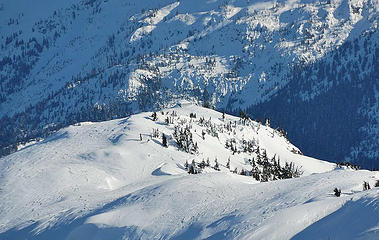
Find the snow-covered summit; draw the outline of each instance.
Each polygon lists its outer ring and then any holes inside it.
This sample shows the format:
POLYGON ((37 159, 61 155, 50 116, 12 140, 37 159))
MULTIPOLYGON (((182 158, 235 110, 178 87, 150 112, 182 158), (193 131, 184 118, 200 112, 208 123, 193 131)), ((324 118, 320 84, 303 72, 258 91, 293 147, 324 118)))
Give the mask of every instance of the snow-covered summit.
MULTIPOLYGON (((343 83, 357 82, 358 90, 362 82, 376 82, 368 77, 377 74, 377 50, 378 2, 374 0, 293 0, 265 1, 234 0, 230 1, 168 0, 111 0, 56 1, 2 0, 0 6, 0 127, 0 156, 15 152, 17 143, 47 135, 51 132, 77 122, 107 120, 123 117, 134 113, 167 106, 168 102, 188 97, 230 112, 235 112, 269 100, 292 82, 291 90, 286 99, 299 95, 301 100, 308 101, 343 83)), ((355 161, 356 149, 372 160, 376 155, 376 145, 367 147, 367 143, 359 138, 362 134, 350 135, 337 146, 338 158, 344 161, 350 154, 355 161)), ((321 153, 325 146, 319 143, 309 150, 305 148, 307 141, 296 136, 297 142, 308 152, 321 153)), ((360 110, 356 107, 351 112, 349 121, 361 122, 354 119, 360 110)), ((327 137, 332 138, 337 131, 335 123, 327 137)), ((334 155, 325 152, 322 157, 332 161, 334 155)), ((364 89, 365 95, 376 88, 369 86, 364 89)), ((369 110, 372 104, 362 106, 363 111, 369 110)), ((274 110, 272 114, 284 112, 283 108, 274 110)), ((353 105, 367 101, 358 98, 353 105)), ((302 132, 293 126, 291 132, 302 132)), ((279 124, 289 119, 280 117, 279 124)), ((345 97, 342 90, 337 96, 345 97)), ((327 142, 320 138, 317 142, 327 142)), ((362 125, 353 128, 361 129, 362 125)))
POLYGON ((364 240, 377 236, 379 213, 376 207, 379 197, 378 189, 362 192, 362 182, 367 181, 372 187, 379 178, 378 173, 367 171, 339 168, 334 164, 301 155, 299 150, 286 139, 285 133, 249 119, 235 117, 183 101, 179 106, 156 112, 147 112, 116 120, 95 123, 85 122, 62 129, 43 141, 27 146, 21 150, 3 158, 0 162, 0 239, 203 239, 207 238, 228 239, 280 239, 294 237, 300 239, 324 238, 330 236, 334 239, 341 239, 345 236, 362 236, 364 240), (264 153, 268 159, 279 159, 281 167, 291 162, 304 173, 298 178, 273 181, 273 175, 261 183, 249 174, 253 171, 253 160, 263 177, 264 169, 257 161, 264 153), (336 221, 347 213, 352 222, 344 221, 347 226, 353 225, 355 214, 365 213, 365 224, 355 225, 341 232, 336 221), (342 188, 342 196, 338 198, 332 194, 335 187, 342 188), (188 174, 189 169, 194 162, 199 174, 188 174), (200 167, 202 160, 210 162, 209 166, 200 167), (182 131, 190 136, 181 142, 182 131), (163 133, 167 141, 167 148, 162 139, 163 133), (312 235, 316 228, 318 234, 312 235))

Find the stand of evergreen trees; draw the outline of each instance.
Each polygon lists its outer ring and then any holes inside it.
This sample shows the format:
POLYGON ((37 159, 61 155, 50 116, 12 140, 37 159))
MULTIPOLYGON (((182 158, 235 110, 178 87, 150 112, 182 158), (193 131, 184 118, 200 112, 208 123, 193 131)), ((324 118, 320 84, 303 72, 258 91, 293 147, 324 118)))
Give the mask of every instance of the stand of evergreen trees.
MULTIPOLYGON (((281 164, 279 158, 275 154, 271 159, 267 155, 266 150, 259 147, 259 143, 257 139, 237 140, 233 137, 225 141, 225 148, 231 150, 233 154, 238 154, 242 152, 251 156, 248 162, 251 165, 245 169, 237 169, 231 170, 230 157, 224 167, 233 173, 253 177, 255 180, 263 182, 272 181, 280 179, 296 178, 302 175, 302 170, 294 165, 294 162, 281 164)), ((172 134, 172 138, 179 149, 191 154, 196 154, 199 152, 198 143, 194 141, 191 130, 194 123, 203 128, 201 134, 204 141, 206 133, 213 137, 218 137, 218 133, 225 131, 235 135, 234 130, 240 125, 251 127, 258 130, 261 124, 253 121, 246 115, 241 112, 241 117, 239 121, 226 121, 225 116, 222 117, 223 123, 218 125, 212 122, 212 119, 207 120, 203 117, 197 118, 196 113, 191 113, 189 119, 178 116, 174 110, 170 115, 168 111, 166 114, 169 121, 165 120, 167 124, 174 124, 174 130, 172 134)), ((186 160, 185 168, 189 174, 199 174, 206 168, 212 168, 217 171, 221 171, 217 157, 211 165, 209 158, 205 161, 204 159, 200 162, 193 161, 189 164, 186 160)), ((158 129, 153 129, 152 138, 162 137, 162 146, 168 147, 168 137, 163 133, 159 133, 158 129)), ((274 130, 273 134, 277 134, 282 137, 285 137, 285 130, 274 130)), ((157 113, 155 111, 151 117, 152 121, 158 121, 157 113)), ((269 120, 266 119, 266 125, 269 125, 269 120)))
POLYGON ((193 136, 188 125, 187 124, 184 128, 179 126, 175 126, 173 136, 179 149, 181 149, 188 153, 195 154, 193 153, 198 153, 198 147, 197 142, 194 142, 193 140, 193 136))
MULTIPOLYGON (((238 173, 238 169, 230 170, 230 157, 225 167, 228 168, 232 173, 239 174, 245 176, 252 176, 255 180, 263 182, 272 181, 281 179, 296 178, 301 176, 303 172, 300 168, 295 166, 293 162, 289 163, 287 162, 283 165, 280 164, 280 160, 275 156, 271 158, 268 158, 265 150, 259 151, 256 156, 256 158, 248 159, 251 166, 251 170, 241 169, 238 173)), ((214 166, 211 166, 208 158, 206 163, 204 160, 198 164, 194 159, 190 165, 186 161, 185 167, 189 174, 197 174, 202 172, 206 167, 210 167, 215 170, 220 171, 220 166, 216 158, 214 162, 214 166)))

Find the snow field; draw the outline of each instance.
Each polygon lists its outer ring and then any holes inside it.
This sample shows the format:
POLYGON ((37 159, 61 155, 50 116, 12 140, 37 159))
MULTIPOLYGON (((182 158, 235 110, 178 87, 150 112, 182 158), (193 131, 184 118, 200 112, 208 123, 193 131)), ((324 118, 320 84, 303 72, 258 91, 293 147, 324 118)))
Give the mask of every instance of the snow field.
POLYGON ((171 137, 175 124, 165 124, 165 117, 174 111, 179 121, 191 122, 190 113, 196 113, 197 117, 211 118, 214 124, 221 124, 225 121, 239 121, 237 117, 227 115, 224 121, 221 113, 184 102, 180 106, 157 112, 158 120, 154 122, 151 118, 152 113, 141 113, 124 119, 95 123, 84 123, 62 129, 48 138, 1 159, 0 164, 0 239, 18 239, 22 237, 31 239, 110 239, 287 239, 294 237, 300 239, 324 238, 330 236, 334 239, 342 239, 347 234, 339 228, 330 229, 328 223, 334 224, 345 211, 351 215, 364 211, 364 224, 356 225, 352 218, 343 220, 349 235, 373 240, 379 227, 378 188, 362 192, 362 181, 368 181, 372 187, 379 176, 377 172, 336 169, 335 164, 292 153, 294 146, 283 137, 273 134, 273 129, 254 122, 247 126, 237 125, 235 133, 220 132, 218 138, 206 134, 204 141, 201 135, 202 127, 193 123, 192 131, 194 140, 199 144, 198 154, 190 154, 178 149, 171 137), (231 168, 248 169, 249 165, 245 159, 253 156, 243 152, 234 154, 224 146, 225 140, 231 137, 239 140, 256 138, 261 148, 266 148, 268 156, 279 155, 282 163, 290 161, 301 167, 304 172, 302 177, 298 178, 259 183, 251 177, 231 173, 225 166, 229 156, 231 160, 231 168), (197 163, 208 156, 212 166, 214 158, 218 159, 221 171, 206 167, 202 174, 189 175, 184 168, 185 160, 190 163, 194 158, 197 163), (151 138, 152 128, 168 136, 169 148, 162 147, 161 138, 151 138), (342 195, 338 198, 333 195, 334 186, 342 189, 342 195), (316 236, 312 229, 317 229, 316 236))

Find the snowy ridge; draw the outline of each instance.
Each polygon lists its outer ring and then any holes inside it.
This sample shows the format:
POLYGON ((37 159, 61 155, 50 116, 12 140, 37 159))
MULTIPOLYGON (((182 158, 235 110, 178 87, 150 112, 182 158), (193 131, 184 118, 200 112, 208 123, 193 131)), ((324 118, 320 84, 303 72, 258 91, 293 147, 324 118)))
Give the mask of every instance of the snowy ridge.
POLYGON ((81 123, 62 129, 43 141, 30 145, 15 153, 5 157, 0 162, 0 180, 2 184, 0 194, 0 239, 109 239, 203 239, 207 238, 228 239, 285 239, 293 237, 300 239, 316 239, 323 238, 344 239, 349 236, 371 239, 378 236, 379 223, 378 212, 379 187, 362 193, 362 181, 368 181, 372 187, 379 178, 378 172, 338 168, 333 164, 297 154, 298 150, 280 132, 249 119, 249 124, 244 123, 238 118, 208 109, 184 102, 179 106, 157 112, 157 120, 152 119, 152 112, 137 114, 124 119, 95 123, 81 123), (235 153, 225 147, 226 141, 233 138, 240 144, 245 140, 254 140, 255 146, 266 150, 268 157, 279 156, 282 163, 293 162, 304 171, 301 177, 260 183, 251 176, 244 176, 230 172, 235 168, 248 170, 252 167, 247 159, 257 157, 256 153, 243 152, 240 145, 235 153), (175 125, 180 122, 187 124, 192 123, 193 141, 197 143, 198 151, 190 153, 178 148, 173 135, 175 125), (188 174, 184 163, 194 160, 198 163, 209 157, 212 167, 216 157, 219 164, 220 172, 208 166, 199 174, 188 174), (199 125, 200 118, 209 119, 215 126, 235 121, 237 125, 232 131, 218 131, 218 137, 206 131, 206 127, 199 125), (344 231, 336 226, 338 219, 346 214, 351 217, 351 221, 345 220, 344 231), (365 217, 361 219, 365 224, 354 224, 354 215, 363 210, 365 217), (342 188, 342 195, 338 198, 333 195, 333 187, 342 188), (168 147, 162 145, 161 133, 167 135, 168 147), (159 131, 159 138, 152 137, 155 130, 159 131), (230 171, 226 166, 230 157, 230 171), (206 132, 203 140, 202 131, 206 132), (317 236, 312 229, 317 229, 317 236))
MULTIPOLYGON (((378 2, 371 0, 358 0, 308 1, 304 0, 274 1, 196 1, 151 0, 115 1, 88 0, 84 1, 67 1, 60 3, 38 0, 33 3, 23 0, 17 4, 10 0, 4 0, 0 9, 0 107, 1 127, 6 130, 0 132, 3 154, 7 154, 17 149, 17 143, 49 134, 49 130, 55 130, 80 121, 108 120, 138 112, 166 106, 171 102, 184 97, 209 104, 232 112, 268 100, 292 80, 297 80, 293 72, 329 56, 328 54, 342 46, 344 42, 360 39, 363 35, 377 30, 377 16, 378 2)), ((325 90, 317 88, 310 92, 293 89, 300 94, 317 96, 325 90)), ((369 57, 367 61, 368 72, 375 67, 375 51, 370 51, 374 58, 369 57)), ((336 86, 323 79, 311 79, 319 85, 336 86)), ((358 52, 364 52, 364 48, 360 48, 358 52)))

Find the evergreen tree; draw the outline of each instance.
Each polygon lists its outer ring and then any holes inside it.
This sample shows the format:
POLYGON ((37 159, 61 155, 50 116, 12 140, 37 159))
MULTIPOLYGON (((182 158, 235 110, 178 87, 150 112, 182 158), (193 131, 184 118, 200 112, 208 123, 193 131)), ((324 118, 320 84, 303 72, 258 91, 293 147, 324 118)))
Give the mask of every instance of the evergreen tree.
POLYGON ((368 182, 364 181, 363 186, 363 191, 371 189, 371 188, 368 182))
POLYGON ((265 125, 269 127, 271 126, 270 119, 271 118, 266 118, 265 121, 265 125))
POLYGON ((220 171, 219 165, 216 157, 215 162, 214 169, 218 171, 220 171))
POLYGON ((276 161, 275 156, 274 156, 271 161, 272 161, 272 172, 274 179, 274 180, 279 179, 281 179, 281 169, 279 159, 278 157, 278 161, 276 161))
POLYGON ((260 153, 260 147, 258 145, 254 152, 255 153, 259 155, 260 153))
POLYGON ((259 170, 258 167, 254 166, 256 167, 253 167, 250 173, 250 175, 256 179, 258 181, 262 180, 260 179, 260 175, 261 175, 259 170))
POLYGON ((263 165, 263 164, 260 154, 258 153, 256 157, 256 163, 259 165, 263 165))
POLYGON ((253 157, 250 163, 253 168, 257 166, 256 165, 254 158, 253 157))
POLYGON ((162 134, 162 145, 167 148, 168 147, 167 138, 163 132, 162 134))
POLYGON ((153 121, 155 121, 159 118, 157 118, 157 114, 158 113, 154 112, 153 113, 151 116, 153 121))
POLYGON ((153 138, 158 138, 159 136, 159 130, 157 129, 153 129, 152 139, 153 138))
POLYGON ((191 164, 188 171, 189 174, 195 174, 195 167, 191 164))
POLYGON ((203 159, 199 166, 200 168, 204 169, 206 165, 206 164, 204 160, 205 159, 203 159))
POLYGON ((190 168, 190 174, 197 174, 197 172, 195 160, 192 160, 190 168))
MULTIPOLYGON (((196 154, 198 151, 198 145, 196 141, 193 148, 193 150, 196 154)), ((191 139, 192 141, 192 138, 191 139)))
POLYGON ((341 195, 341 190, 337 188, 335 188, 334 191, 335 196, 338 197, 341 195))

